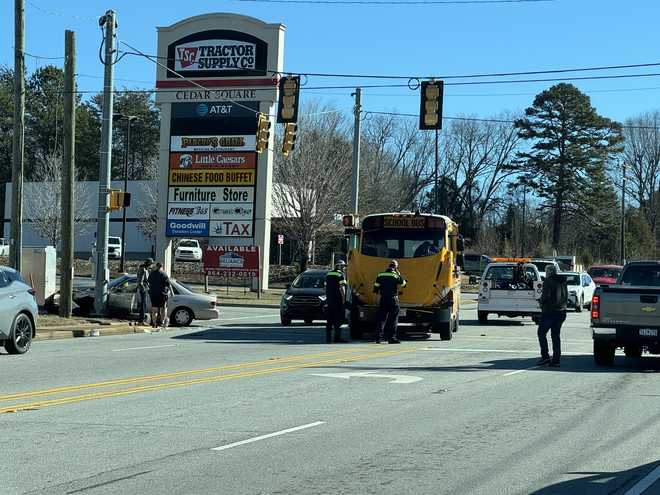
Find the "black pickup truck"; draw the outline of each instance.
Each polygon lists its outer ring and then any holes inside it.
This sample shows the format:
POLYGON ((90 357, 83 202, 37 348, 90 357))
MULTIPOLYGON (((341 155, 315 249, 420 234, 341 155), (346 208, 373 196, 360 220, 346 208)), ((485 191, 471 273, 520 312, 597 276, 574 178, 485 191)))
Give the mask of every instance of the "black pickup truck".
POLYGON ((626 264, 615 285, 602 285, 596 289, 592 301, 591 314, 594 348, 594 359, 597 365, 613 365, 616 348, 623 347, 626 357, 640 358, 645 350, 652 354, 660 354, 660 261, 637 261, 626 264))

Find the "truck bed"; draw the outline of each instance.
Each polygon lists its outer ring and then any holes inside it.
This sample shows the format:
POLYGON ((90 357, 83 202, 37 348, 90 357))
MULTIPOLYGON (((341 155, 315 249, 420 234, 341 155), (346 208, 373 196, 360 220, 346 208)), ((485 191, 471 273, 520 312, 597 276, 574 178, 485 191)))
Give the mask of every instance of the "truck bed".
POLYGON ((597 290, 596 295, 600 296, 600 317, 592 320, 592 327, 615 327, 660 328, 660 288, 651 287, 612 285, 614 286, 602 286, 597 290))

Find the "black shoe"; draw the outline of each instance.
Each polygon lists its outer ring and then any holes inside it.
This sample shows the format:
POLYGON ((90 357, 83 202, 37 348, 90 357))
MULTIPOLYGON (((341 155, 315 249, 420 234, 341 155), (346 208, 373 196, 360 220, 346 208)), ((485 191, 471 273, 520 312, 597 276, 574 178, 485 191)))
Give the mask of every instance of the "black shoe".
POLYGON ((400 344, 401 342, 401 341, 395 338, 391 338, 393 339, 389 339, 388 342, 390 344, 400 344))
POLYGON ((347 343, 350 341, 340 338, 336 338, 335 340, 334 338, 334 343, 347 343))
POLYGON ((549 366, 552 367, 558 368, 560 367, 560 363, 558 362, 553 361, 549 363, 549 366))
POLYGON ((377 338, 375 341, 376 344, 381 344, 382 342, 380 338, 377 338))
POLYGON ((537 361, 536 366, 542 366, 549 365, 551 362, 550 358, 544 358, 542 357, 537 361))

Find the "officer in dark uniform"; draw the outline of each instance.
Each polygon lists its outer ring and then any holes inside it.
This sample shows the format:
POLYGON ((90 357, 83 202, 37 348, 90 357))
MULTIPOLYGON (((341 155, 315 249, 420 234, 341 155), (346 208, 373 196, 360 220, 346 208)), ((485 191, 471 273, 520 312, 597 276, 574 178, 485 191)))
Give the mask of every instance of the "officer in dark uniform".
POLYGON ((341 327, 345 318, 345 313, 344 306, 346 281, 343 272, 345 263, 342 260, 335 265, 335 269, 330 271, 326 275, 326 292, 327 312, 326 335, 326 342, 344 343, 348 341, 341 339, 341 327), (333 328, 334 330, 334 340, 333 337, 333 328))
POLYGON ((374 292, 381 295, 379 304, 376 343, 380 343, 384 334, 390 344, 399 344, 397 328, 398 324, 399 304, 398 294, 399 290, 399 286, 405 287, 407 283, 398 270, 398 262, 392 259, 386 271, 382 272, 378 275, 374 285, 374 292))

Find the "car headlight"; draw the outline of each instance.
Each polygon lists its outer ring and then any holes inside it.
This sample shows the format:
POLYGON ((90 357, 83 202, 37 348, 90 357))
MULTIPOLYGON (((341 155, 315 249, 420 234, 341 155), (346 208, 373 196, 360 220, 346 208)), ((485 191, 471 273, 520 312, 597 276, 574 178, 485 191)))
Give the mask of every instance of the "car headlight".
POLYGON ((283 297, 284 300, 286 301, 290 301, 293 297, 293 295, 289 294, 285 294, 283 297))
POLYGON ((321 301, 326 301, 327 297, 328 296, 322 295, 320 295, 318 296, 321 301))

